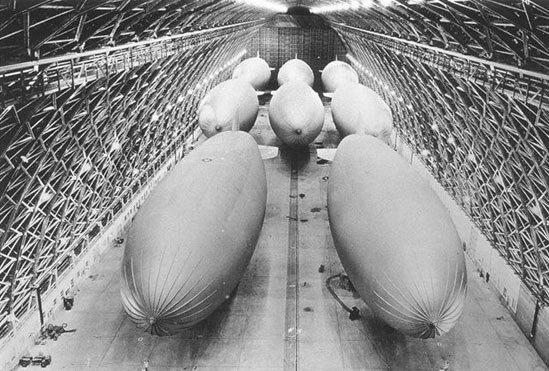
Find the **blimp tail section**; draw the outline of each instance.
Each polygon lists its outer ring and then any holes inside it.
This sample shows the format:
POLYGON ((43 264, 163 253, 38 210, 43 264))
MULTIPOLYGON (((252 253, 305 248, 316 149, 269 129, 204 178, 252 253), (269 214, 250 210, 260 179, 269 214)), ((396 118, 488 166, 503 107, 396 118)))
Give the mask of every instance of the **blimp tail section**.
POLYGON ((122 265, 122 277, 121 294, 123 305, 131 319, 141 328, 154 334, 167 335, 192 326, 206 318, 229 296, 240 280, 251 258, 260 233, 265 213, 266 197, 266 179, 262 159, 255 140, 247 133, 236 131, 229 131, 215 135, 182 160, 152 192, 136 216, 129 232, 122 265))
POLYGON ((314 74, 312 70, 307 63, 302 60, 296 58, 288 61, 284 63, 280 69, 278 74, 277 79, 279 86, 281 86, 288 82, 293 81, 300 81, 305 83, 311 87, 313 87, 314 83, 314 74))
POLYGON ((329 62, 322 71, 321 77, 324 88, 327 93, 333 93, 339 86, 343 86, 347 83, 359 83, 358 73, 348 64, 342 61, 336 61, 329 62))
POLYGON ((306 84, 300 81, 291 81, 281 86, 271 100, 269 107, 269 120, 272 128, 279 139, 287 145, 294 147, 306 146, 313 141, 321 133, 324 117, 324 108, 320 99, 316 93, 306 84))
POLYGON ((211 137, 221 132, 232 130, 236 130, 249 131, 253 126, 257 117, 259 106, 257 95, 253 88, 248 82, 238 79, 231 79, 223 82, 214 87, 206 96, 200 104, 198 111, 198 120, 200 128, 207 137, 211 137))
POLYGON ((389 107, 382 99, 379 95, 369 88, 357 83, 347 83, 334 92, 331 105, 334 124, 342 137, 352 134, 368 134, 379 138, 388 144, 392 143, 390 138, 393 127, 393 120, 391 111, 389 107))
POLYGON ((270 80, 271 76, 271 71, 269 66, 265 60, 259 57, 259 54, 257 57, 249 58, 243 61, 238 65, 234 69, 232 77, 234 79, 242 79, 248 82, 252 85, 254 89, 261 90, 265 88, 268 84, 270 80))
POLYGON ((392 327, 408 335, 421 338, 427 338, 443 334, 452 328, 462 313, 466 292, 466 268, 461 242, 448 212, 426 182, 395 152, 378 139, 367 135, 354 134, 346 137, 339 145, 331 169, 328 188, 328 209, 330 225, 336 249, 346 271, 361 297, 376 315, 392 327))

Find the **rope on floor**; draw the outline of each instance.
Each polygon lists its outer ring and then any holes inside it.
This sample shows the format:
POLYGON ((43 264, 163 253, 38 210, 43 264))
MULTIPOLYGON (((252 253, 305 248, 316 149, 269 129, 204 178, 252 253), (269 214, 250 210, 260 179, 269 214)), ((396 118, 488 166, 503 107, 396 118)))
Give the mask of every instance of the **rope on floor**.
POLYGON ((346 277, 348 280, 347 276, 344 275, 340 273, 329 277, 326 281, 326 286, 329 292, 340 305, 343 309, 350 313, 349 315, 349 319, 354 321, 355 320, 359 318, 360 318, 360 314, 359 310, 355 305, 351 308, 344 303, 335 292, 331 284, 332 281, 337 278, 341 278, 346 277))

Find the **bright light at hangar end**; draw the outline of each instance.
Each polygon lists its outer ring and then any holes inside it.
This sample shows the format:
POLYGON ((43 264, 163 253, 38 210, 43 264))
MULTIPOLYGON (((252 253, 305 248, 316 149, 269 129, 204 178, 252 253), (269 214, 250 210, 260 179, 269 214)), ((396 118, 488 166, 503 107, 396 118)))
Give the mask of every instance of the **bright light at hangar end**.
POLYGON ((244 4, 258 8, 260 8, 280 13, 284 13, 288 10, 287 6, 283 5, 282 4, 275 1, 265 0, 232 0, 233 2, 238 3, 244 4))
POLYGON ((319 14, 350 10, 357 10, 361 8, 370 8, 373 4, 373 0, 351 0, 347 1, 342 1, 335 4, 315 7, 310 8, 311 13, 319 14))
MULTIPOLYGON (((351 10, 367 9, 374 5, 374 4, 384 6, 384 7, 389 6, 393 4, 393 0, 349 0, 345 1, 341 1, 335 4, 315 7, 310 8, 311 13, 319 14, 326 13, 351 10)), ((412 1, 419 1, 417 0, 409 0, 412 1)))
MULTIPOLYGON (((367 9, 375 5, 383 7, 396 6, 403 6, 402 2, 397 2, 394 0, 341 0, 334 4, 314 7, 310 7, 310 12, 315 14, 330 13, 334 12, 352 10, 367 9)), ((408 5, 421 5, 427 2, 429 0, 405 0, 408 5)), ((469 0, 447 0, 452 3, 461 3, 471 1, 469 0)), ((430 1, 436 2, 436 0, 432 0, 430 1)))

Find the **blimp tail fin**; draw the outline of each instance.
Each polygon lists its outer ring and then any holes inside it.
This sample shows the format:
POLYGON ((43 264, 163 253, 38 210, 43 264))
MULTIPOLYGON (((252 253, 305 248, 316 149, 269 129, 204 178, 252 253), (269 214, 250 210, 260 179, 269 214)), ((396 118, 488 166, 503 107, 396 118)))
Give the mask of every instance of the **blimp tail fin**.
POLYGON ((318 149, 317 150, 317 157, 323 160, 329 161, 333 161, 334 158, 337 150, 336 148, 320 148, 318 149))
POLYGON ((278 156, 279 149, 275 146, 272 146, 258 145, 261 155, 262 159, 265 160, 275 158, 278 156))
POLYGON ((239 111, 238 108, 234 116, 232 121, 232 125, 231 126, 233 131, 239 131, 240 129, 239 111))

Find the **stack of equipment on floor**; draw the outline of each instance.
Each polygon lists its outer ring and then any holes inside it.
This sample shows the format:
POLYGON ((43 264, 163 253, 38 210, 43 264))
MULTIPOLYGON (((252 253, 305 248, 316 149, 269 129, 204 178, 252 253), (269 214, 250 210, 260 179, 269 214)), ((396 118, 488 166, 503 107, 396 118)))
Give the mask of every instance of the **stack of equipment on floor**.
POLYGON ((40 366, 43 368, 45 368, 51 364, 51 357, 52 356, 48 355, 39 354, 38 356, 30 357, 32 356, 27 356, 21 357, 19 361, 19 365, 22 367, 27 367, 31 365, 36 366, 40 366))

